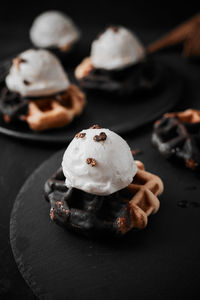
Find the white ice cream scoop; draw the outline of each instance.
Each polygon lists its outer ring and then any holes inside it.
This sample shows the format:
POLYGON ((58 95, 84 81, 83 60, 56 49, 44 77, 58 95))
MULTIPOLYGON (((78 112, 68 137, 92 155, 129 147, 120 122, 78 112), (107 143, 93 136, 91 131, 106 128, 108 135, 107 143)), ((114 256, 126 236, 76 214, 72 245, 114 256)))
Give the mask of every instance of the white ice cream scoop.
POLYGON ((130 149, 126 141, 117 134, 107 129, 101 128, 103 129, 91 129, 83 130, 77 135, 74 138, 69 145, 64 154, 62 164, 63 172, 66 178, 66 186, 69 188, 73 187, 84 191, 88 193, 99 195, 109 195, 128 186, 132 181, 137 171, 137 167, 135 163, 130 149))
POLYGON ((122 68, 136 63, 142 60, 145 56, 145 50, 141 43, 135 35, 129 30, 121 26, 117 27, 111 26, 106 29, 106 31, 101 34, 98 39, 93 42, 91 48, 91 61, 95 68, 101 68, 109 70, 122 68))
POLYGON ((6 79, 6 84, 9 90, 16 92, 23 96, 30 96, 34 97, 43 96, 48 96, 63 91, 67 89, 70 83, 68 77, 57 58, 47 50, 35 50, 31 49, 22 53, 16 58, 13 60, 13 64, 6 79))
POLYGON ((58 47, 60 48, 65 47, 73 43, 78 40, 80 35, 79 31, 76 27, 71 19, 66 15, 58 11, 47 11, 47 12, 40 14, 34 21, 30 30, 30 38, 32 42, 35 46, 44 48, 49 47, 58 47))

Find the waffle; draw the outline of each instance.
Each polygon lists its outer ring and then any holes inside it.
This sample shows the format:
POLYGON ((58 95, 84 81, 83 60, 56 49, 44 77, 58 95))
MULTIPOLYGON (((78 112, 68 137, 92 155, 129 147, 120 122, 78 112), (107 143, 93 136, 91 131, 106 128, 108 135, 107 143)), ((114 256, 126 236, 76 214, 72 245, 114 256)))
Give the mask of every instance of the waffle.
POLYGON ((154 62, 150 60, 133 65, 120 70, 113 70, 97 69, 92 65, 91 58, 87 56, 75 70, 75 76, 83 88, 93 90, 108 92, 113 93, 116 95, 130 95, 134 92, 149 91, 153 89, 158 83, 158 79, 162 76, 160 68, 154 62))
POLYGON ((187 57, 190 56, 199 56, 200 54, 200 14, 197 14, 190 19, 173 30, 162 38, 155 42, 149 45, 146 49, 147 53, 152 53, 164 48, 167 47, 179 44, 183 44, 183 55, 187 57))
POLYGON ((40 131, 52 128, 62 127, 66 125, 71 122, 76 115, 80 115, 85 105, 85 97, 78 87, 74 85, 70 85, 68 89, 64 92, 54 95, 56 96, 42 98, 28 99, 23 98, 18 94, 9 92, 6 88, 5 92, 2 92, 0 104, 0 110, 4 117, 4 120, 8 123, 17 119, 27 122, 30 128, 34 131, 40 131))
POLYGON ((161 120, 157 121, 154 125, 154 132, 152 136, 152 141, 159 151, 165 158, 178 160, 186 165, 189 168, 193 170, 200 171, 200 111, 192 109, 188 109, 187 111, 181 112, 165 114, 161 120))
POLYGON ((82 111, 85 104, 85 97, 83 93, 75 85, 71 85, 66 92, 57 96, 56 99, 52 98, 46 98, 35 101, 30 101, 29 104, 28 114, 20 117, 22 120, 26 121, 31 129, 35 131, 40 131, 52 128, 62 127, 70 123, 76 115, 80 115, 82 111))
POLYGON ((81 64, 76 67, 75 72, 75 77, 79 80, 80 80, 87 76, 94 68, 93 64, 92 66, 91 58, 89 57, 85 58, 81 63, 81 64))
POLYGON ((144 170, 144 166, 141 162, 137 161, 138 171, 132 183, 126 188, 113 194, 106 196, 98 196, 86 193, 75 188, 67 189, 64 182, 65 179, 61 168, 47 181, 44 187, 44 193, 46 200, 50 202, 51 207, 50 212, 50 218, 56 223, 78 233, 93 237, 98 236, 122 236, 133 228, 138 229, 143 229, 147 224, 148 216, 157 212, 159 208, 159 201, 157 197, 159 195, 163 192, 163 184, 160 178, 144 170))

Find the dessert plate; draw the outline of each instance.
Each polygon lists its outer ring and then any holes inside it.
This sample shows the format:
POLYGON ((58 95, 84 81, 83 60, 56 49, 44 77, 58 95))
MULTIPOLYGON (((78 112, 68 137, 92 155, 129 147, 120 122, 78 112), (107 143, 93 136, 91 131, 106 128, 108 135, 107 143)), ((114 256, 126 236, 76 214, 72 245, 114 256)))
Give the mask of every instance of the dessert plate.
POLYGON ((50 205, 43 198, 43 186, 46 180, 60 167, 63 151, 57 153, 38 168, 25 183, 18 195, 13 210, 10 223, 10 237, 13 253, 19 269, 26 282, 37 296, 41 299, 97 299, 111 300, 116 299, 124 299, 124 294, 127 300, 152 298, 157 299, 170 299, 173 291, 173 299, 185 298, 189 299, 192 291, 197 294, 199 287, 199 270, 200 266, 199 253, 200 246, 199 239, 200 217, 199 219, 200 207, 199 194, 200 190, 199 181, 191 171, 171 164, 163 159, 151 145, 149 133, 142 136, 138 134, 134 141, 134 147, 139 148, 143 151, 137 158, 144 162, 146 169, 158 175, 163 179, 165 186, 164 194, 160 197, 161 207, 157 214, 149 219, 148 227, 141 231, 132 231, 120 240, 91 240, 71 233, 50 221, 49 214, 50 205), (182 204, 188 202, 188 208, 182 208, 182 204))
MULTIPOLYGON (((162 88, 158 88, 154 93, 142 95, 136 94, 133 96, 133 100, 120 99, 107 99, 102 96, 95 96, 87 95, 87 105, 82 115, 74 120, 73 122, 66 127, 59 129, 49 130, 44 132, 36 133, 30 130, 26 124, 6 124, 3 120, 2 115, 0 118, 0 133, 17 138, 36 141, 58 143, 65 143, 71 140, 75 134, 80 131, 81 128, 87 128, 94 124, 100 124, 102 127, 109 128, 120 134, 126 133, 150 122, 151 122, 160 116, 165 112, 173 108, 179 100, 181 92, 182 82, 181 78, 165 65, 163 65, 164 79, 163 78, 162 88)), ((0 64, 0 88, 3 86, 5 77, 9 69, 10 64, 9 61, 5 61, 0 64)), ((73 77, 73 71, 72 69, 68 72, 71 78, 73 77)), ((157 64, 161 64, 158 60, 157 64)))

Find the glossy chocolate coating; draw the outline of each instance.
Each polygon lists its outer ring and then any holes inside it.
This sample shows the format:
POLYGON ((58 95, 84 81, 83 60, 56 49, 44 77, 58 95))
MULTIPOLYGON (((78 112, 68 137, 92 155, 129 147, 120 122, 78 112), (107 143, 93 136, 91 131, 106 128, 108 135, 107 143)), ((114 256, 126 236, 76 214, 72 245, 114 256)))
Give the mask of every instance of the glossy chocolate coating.
POLYGON ((67 228, 84 235, 93 237, 98 236, 108 236, 112 235, 117 236, 123 235, 119 229, 118 220, 120 218, 125 218, 127 223, 130 222, 130 213, 128 206, 129 201, 132 197, 131 193, 126 189, 107 196, 99 196, 87 193, 74 188, 68 189, 65 185, 62 169, 60 169, 45 183, 44 190, 45 199, 50 202, 51 207, 50 212, 51 219, 56 223, 67 228))

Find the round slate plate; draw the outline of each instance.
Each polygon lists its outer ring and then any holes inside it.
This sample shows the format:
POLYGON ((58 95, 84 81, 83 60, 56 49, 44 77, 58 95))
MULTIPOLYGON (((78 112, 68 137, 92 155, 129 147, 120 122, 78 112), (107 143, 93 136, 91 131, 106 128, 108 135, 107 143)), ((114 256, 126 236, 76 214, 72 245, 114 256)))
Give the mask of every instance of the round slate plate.
POLYGON ((147 228, 141 231, 132 231, 120 240, 91 240, 71 233, 51 222, 49 216, 49 204, 43 199, 43 186, 46 179, 50 177, 60 165, 63 151, 59 152, 39 167, 26 182, 22 188, 16 200, 13 210, 10 225, 10 238, 15 259, 22 275, 35 294, 41 299, 77 300, 81 299, 94 300, 143 299, 150 297, 154 299, 189 299, 192 291, 195 295, 199 290, 199 272, 200 264, 199 255, 200 247, 199 236, 200 220, 199 181, 190 170, 173 165, 164 160, 150 144, 150 133, 142 136, 137 136, 132 146, 142 149, 144 153, 137 157, 145 163, 147 169, 161 176, 165 184, 165 193, 160 197, 161 203, 161 208, 155 216, 150 217, 147 228), (179 200, 188 200, 188 208, 182 208, 176 205, 179 200))
MULTIPOLYGON (((88 95, 87 100, 87 105, 82 115, 74 120, 72 123, 65 127, 60 129, 56 129, 38 133, 32 132, 28 127, 23 124, 19 125, 6 124, 0 116, 0 133, 17 138, 43 142, 64 143, 71 140, 77 132, 94 124, 101 124, 103 127, 111 129, 120 134, 126 133, 154 120, 161 115, 174 107, 180 98, 182 83, 182 81, 179 76, 174 73, 175 72, 163 64, 162 68, 163 68, 165 76, 163 87, 150 95, 137 95, 133 96, 133 101, 126 101, 126 99, 120 101, 115 99, 105 99, 103 96, 95 97, 88 95)), ((5 75, 8 71, 9 67, 9 61, 0 64, 0 89, 4 82, 5 75)), ((71 68, 68 72, 71 78, 73 78, 73 71, 71 68)), ((158 61, 157 63, 162 65, 162 63, 158 61)))

